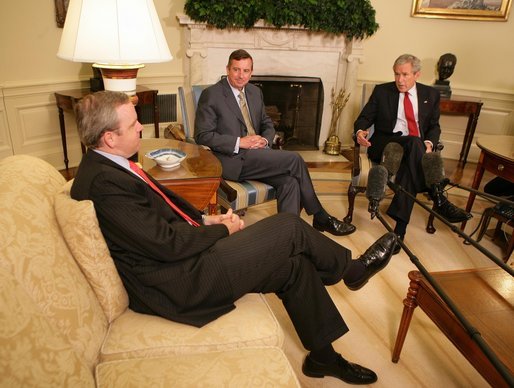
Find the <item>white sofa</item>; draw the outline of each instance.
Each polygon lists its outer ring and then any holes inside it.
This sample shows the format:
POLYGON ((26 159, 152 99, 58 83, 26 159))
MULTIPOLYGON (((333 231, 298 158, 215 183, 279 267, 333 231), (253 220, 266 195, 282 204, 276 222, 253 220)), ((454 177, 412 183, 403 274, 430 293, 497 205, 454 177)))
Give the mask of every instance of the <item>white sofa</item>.
POLYGON ((19 155, 6 158, 0 162, 0 387, 26 386, 71 387, 162 387, 223 386, 244 387, 279 386, 283 387, 300 386, 282 350, 283 332, 262 295, 250 294, 239 300, 234 311, 201 328, 179 324, 157 317, 135 313, 128 308, 128 299, 98 226, 92 203, 88 201, 74 201, 69 196, 70 182, 66 183, 61 174, 46 162, 31 156, 19 155))

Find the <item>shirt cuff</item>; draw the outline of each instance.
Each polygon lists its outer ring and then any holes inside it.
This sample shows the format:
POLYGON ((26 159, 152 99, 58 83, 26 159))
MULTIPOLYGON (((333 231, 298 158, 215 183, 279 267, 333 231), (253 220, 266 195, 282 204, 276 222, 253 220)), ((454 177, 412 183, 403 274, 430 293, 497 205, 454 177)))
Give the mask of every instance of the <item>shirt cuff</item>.
POLYGON ((240 145, 240 137, 238 137, 236 141, 235 147, 234 150, 234 154, 238 154, 239 153, 240 145))

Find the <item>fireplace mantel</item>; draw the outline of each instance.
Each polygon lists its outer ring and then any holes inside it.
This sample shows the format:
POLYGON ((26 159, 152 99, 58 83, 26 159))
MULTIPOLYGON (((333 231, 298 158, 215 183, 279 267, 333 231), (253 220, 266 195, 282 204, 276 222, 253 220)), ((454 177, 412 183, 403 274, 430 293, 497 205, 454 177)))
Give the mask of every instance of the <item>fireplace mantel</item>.
MULTIPOLYGON (((230 52, 240 48, 248 50, 254 59, 254 75, 308 76, 321 78, 324 89, 324 103, 319 144, 321 149, 327 138, 331 119, 331 92, 333 88, 337 91, 342 88, 349 92, 354 90, 357 82, 358 68, 363 59, 363 41, 357 39, 349 40, 342 36, 329 35, 321 32, 313 32, 300 27, 287 27, 277 28, 258 21, 252 29, 216 29, 204 23, 195 22, 185 15, 181 14, 176 17, 184 30, 185 64, 186 86, 197 84, 211 84, 217 82, 224 73, 230 52)), ((343 144, 351 144, 351 135, 353 127, 353 118, 350 109, 344 109, 339 122, 338 135, 343 144)), ((351 95, 348 105, 352 104, 353 99, 359 100, 360 96, 351 95)))

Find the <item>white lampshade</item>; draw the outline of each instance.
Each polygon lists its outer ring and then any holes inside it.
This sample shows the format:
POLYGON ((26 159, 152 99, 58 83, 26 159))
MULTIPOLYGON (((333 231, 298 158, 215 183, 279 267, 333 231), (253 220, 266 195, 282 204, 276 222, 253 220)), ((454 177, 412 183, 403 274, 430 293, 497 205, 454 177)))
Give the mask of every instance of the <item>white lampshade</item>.
POLYGON ((70 0, 57 57, 76 62, 90 62, 101 69, 106 90, 114 90, 125 91, 132 95, 135 90, 135 78, 131 82, 118 75, 113 79, 106 79, 107 69, 132 69, 132 74, 137 73, 137 69, 143 67, 143 63, 169 62, 172 58, 154 5, 152 0, 70 0), (126 84, 133 82, 133 86, 126 84), (116 84, 111 86, 111 81, 116 84))

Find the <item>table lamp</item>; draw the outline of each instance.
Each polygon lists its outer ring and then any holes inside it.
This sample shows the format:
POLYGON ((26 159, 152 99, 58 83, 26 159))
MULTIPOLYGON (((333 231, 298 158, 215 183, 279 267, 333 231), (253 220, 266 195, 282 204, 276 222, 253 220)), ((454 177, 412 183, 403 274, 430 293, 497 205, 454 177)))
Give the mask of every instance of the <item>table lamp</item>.
POLYGON ((172 58, 154 5, 152 0, 70 0, 59 48, 57 54, 59 58, 76 62, 82 62, 93 63, 93 67, 101 69, 105 90, 124 92, 133 96, 136 92, 136 80, 138 69, 144 67, 144 63, 154 63, 170 61, 172 58))

